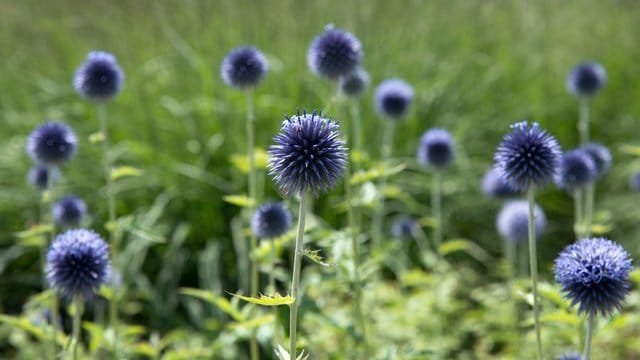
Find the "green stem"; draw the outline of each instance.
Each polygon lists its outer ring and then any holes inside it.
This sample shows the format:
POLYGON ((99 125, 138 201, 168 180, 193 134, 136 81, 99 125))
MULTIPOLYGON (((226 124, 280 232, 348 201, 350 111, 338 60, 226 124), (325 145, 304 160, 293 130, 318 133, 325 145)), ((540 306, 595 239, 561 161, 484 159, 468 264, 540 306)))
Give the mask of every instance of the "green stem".
POLYGON ((271 239, 270 260, 269 283, 268 281, 269 291, 273 293, 277 292, 276 291, 275 282, 275 259, 276 239, 271 239))
POLYGON ((580 141, 581 145, 586 145, 589 141, 589 108, 588 99, 584 98, 580 98, 580 110, 578 128, 580 137, 580 141))
POLYGON ((443 224, 442 220, 441 199, 441 175, 440 171, 436 170, 433 174, 432 182, 431 195, 431 204, 434 218, 435 222, 433 230, 434 245, 436 250, 436 253, 440 253, 440 248, 442 241, 442 228, 443 224))
MULTIPOLYGON (((44 189, 41 193, 40 210, 40 221, 44 224, 50 225, 51 229, 45 236, 44 242, 40 248, 40 263, 42 274, 42 286, 43 290, 48 288, 48 283, 46 277, 46 253, 49 242, 52 242, 55 235, 55 230, 53 222, 51 209, 52 197, 52 178, 53 168, 49 167, 47 169, 47 181, 44 189)), ((57 349, 57 329, 58 307, 57 295, 53 293, 53 297, 51 305, 51 314, 52 318, 51 325, 50 351, 52 359, 56 359, 57 349)))
POLYGON ((78 345, 80 341, 80 331, 81 319, 83 308, 82 298, 80 295, 76 295, 73 299, 74 307, 73 327, 72 334, 72 359, 75 360, 77 359, 77 353, 78 345))
POLYGON ((591 183, 587 184, 585 191, 584 217, 583 221, 584 231, 584 237, 588 237, 591 235, 592 229, 593 215, 595 199, 595 183, 591 183))
POLYGON ((529 206, 528 221, 529 248, 530 252, 529 261, 530 259, 530 267, 532 283, 533 305, 534 316, 537 348, 537 359, 539 360, 543 359, 543 355, 541 335, 540 318, 537 285, 538 281, 537 258, 535 224, 535 213, 534 190, 533 185, 530 185, 527 191, 527 198, 529 206))
POLYGON ((291 295, 294 299, 293 303, 290 304, 290 359, 296 359, 296 340, 297 318, 297 307, 299 302, 298 295, 300 276, 301 264, 303 252, 303 242, 306 211, 306 204, 308 196, 308 191, 305 190, 300 193, 300 199, 298 219, 298 225, 294 253, 294 261, 291 291, 291 295))
MULTIPOLYGON (((382 237, 382 224, 385 211, 385 200, 384 189, 386 188, 387 180, 387 176, 381 176, 378 181, 377 187, 378 193, 378 205, 374 211, 372 222, 372 238, 373 246, 377 246, 380 244, 382 237)), ((379 167, 383 168, 389 165, 387 163, 391 156, 394 131, 395 128, 393 122, 389 120, 385 120, 385 125, 382 143, 381 158, 379 167)))
MULTIPOLYGON (((357 100, 352 102, 351 111, 352 125, 352 129, 353 133, 352 136, 352 140, 353 146, 352 153, 357 153, 358 157, 363 155, 362 148, 361 118, 360 109, 360 104, 357 100)), ((358 172, 359 168, 360 161, 353 161, 353 168, 354 172, 358 172)))
POLYGON ((585 227, 583 216, 584 211, 583 208, 583 193, 582 189, 577 189, 573 192, 574 202, 574 232, 577 240, 581 239, 583 236, 584 225, 585 227))
POLYGON ((585 343, 584 356, 585 360, 589 360, 590 358, 592 339, 594 329, 595 325, 595 314, 591 311, 588 316, 588 321, 586 339, 585 343))

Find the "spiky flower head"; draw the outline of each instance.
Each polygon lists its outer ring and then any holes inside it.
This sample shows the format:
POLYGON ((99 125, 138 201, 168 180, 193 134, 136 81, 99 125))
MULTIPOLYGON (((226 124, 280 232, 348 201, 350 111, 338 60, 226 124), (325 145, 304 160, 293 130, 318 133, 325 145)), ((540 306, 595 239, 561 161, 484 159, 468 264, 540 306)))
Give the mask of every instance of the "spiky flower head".
POLYGON ((324 33, 316 37, 311 43, 307 52, 307 62, 312 72, 320 76, 333 80, 337 79, 341 76, 345 76, 354 71, 360 65, 363 55, 361 43, 353 34, 329 25, 324 33))
POLYGON ((385 80, 378 85, 375 92, 374 100, 376 109, 379 114, 385 117, 396 120, 402 119, 408 112, 408 110, 413 100, 414 94, 413 88, 403 80, 395 78, 385 80))
POLYGON ((604 316, 611 314, 616 309, 620 309, 631 286, 629 275, 633 268, 629 254, 619 244, 604 238, 586 238, 566 247, 555 260, 555 280, 560 284, 565 295, 571 302, 571 306, 578 305, 578 314, 585 313, 595 315, 599 313, 604 316))
POLYGON ((417 158, 419 162, 426 167, 433 168, 443 168, 448 166, 452 161, 454 157, 454 142, 452 136, 444 129, 435 128, 427 131, 422 135, 417 152, 417 158))
MULTIPOLYGON (((527 201, 523 200, 513 200, 505 203, 498 214, 496 221, 496 227, 500 236, 504 239, 517 244, 526 242, 528 238, 528 224, 529 206, 527 201)), ((544 212, 540 206, 536 204, 534 207, 535 225, 535 229, 536 237, 539 238, 543 233, 546 227, 546 217, 544 212)))
POLYGON ((74 226, 78 226, 87 213, 87 207, 85 203, 80 197, 70 195, 72 196, 67 196, 57 201, 52 208, 52 214, 54 222, 60 226, 69 227, 74 226))
POLYGON ((392 234, 395 238, 403 240, 406 239, 410 239, 414 237, 419 226, 417 222, 413 219, 409 217, 405 216, 401 216, 394 221, 392 225, 392 234))
POLYGON ((360 67, 345 76, 340 76, 338 85, 341 92, 349 97, 356 98, 362 95, 366 90, 368 86, 370 81, 369 74, 365 70, 360 67))
POLYGON ((71 128, 63 123, 55 122, 48 122, 34 129, 29 136, 27 140, 27 151, 30 157, 35 161, 50 167, 60 165, 71 159, 75 153, 77 142, 77 137, 71 128))
POLYGON ((560 147, 556 139, 546 131, 542 129, 535 122, 531 125, 524 121, 511 125, 512 131, 503 138, 494 155, 495 167, 498 172, 518 190, 525 190, 530 186, 540 186, 552 179, 556 172, 561 152, 560 147))
POLYGON ((29 171, 27 177, 27 181, 33 186, 37 189, 42 191, 46 189, 57 182, 60 176, 60 173, 57 167, 51 167, 40 164, 35 164, 29 171))
POLYGON ((580 149, 586 152, 591 158, 594 161, 596 169, 596 178, 600 178, 608 172, 611 166, 612 162, 612 156, 608 148, 601 144, 597 143, 590 143, 581 147, 580 149))
POLYGON ((607 79, 606 72, 603 66, 598 63, 592 62, 584 62, 575 66, 569 73, 566 80, 566 86, 568 91, 575 96, 580 97, 585 97, 593 95, 599 91, 605 84, 607 79))
POLYGON ((91 298, 94 292, 101 284, 106 284, 110 277, 111 265, 108 246, 97 233, 90 230, 80 229, 74 229, 65 232, 57 236, 50 246, 47 255, 46 275, 50 285, 68 299, 79 295, 86 299, 91 298))
POLYGON ((586 151, 579 149, 569 151, 562 155, 555 181, 559 187, 571 192, 588 184, 594 180, 596 176, 596 164, 586 151))
POLYGON ((121 91, 124 80, 124 73, 118 63, 115 56, 109 53, 102 51, 92 51, 87 56, 86 60, 79 66, 74 75, 73 81, 73 85, 78 94, 92 101, 99 102, 105 102, 110 100, 121 91))
POLYGON ((281 236, 291 229, 293 222, 292 214, 282 202, 270 202, 264 204, 256 209, 252 216, 251 224, 253 233, 259 238, 267 239, 276 238, 281 236))
POLYGON ((492 198, 509 197, 517 195, 519 192, 494 168, 489 168, 485 173, 483 177, 481 185, 483 193, 487 196, 492 198))
POLYGON ((337 123, 315 112, 309 114, 305 113, 288 117, 283 121, 280 133, 274 137, 275 144, 269 147, 269 172, 279 189, 287 196, 303 193, 310 190, 316 197, 319 193, 330 190, 342 175, 347 163, 347 150, 343 141, 339 139, 339 127, 337 123))
POLYGON ((557 360, 584 360, 584 358, 580 353, 576 352, 572 352, 570 353, 566 353, 558 357, 557 360))
POLYGON ((268 70, 268 64, 266 58, 260 51, 253 47, 249 46, 244 46, 232 50, 223 60, 220 71, 223 81, 229 86, 244 90, 255 87, 262 81, 268 70))
POLYGON ((631 175, 629 179, 629 185, 632 190, 636 191, 640 191, 640 171, 638 171, 631 175))

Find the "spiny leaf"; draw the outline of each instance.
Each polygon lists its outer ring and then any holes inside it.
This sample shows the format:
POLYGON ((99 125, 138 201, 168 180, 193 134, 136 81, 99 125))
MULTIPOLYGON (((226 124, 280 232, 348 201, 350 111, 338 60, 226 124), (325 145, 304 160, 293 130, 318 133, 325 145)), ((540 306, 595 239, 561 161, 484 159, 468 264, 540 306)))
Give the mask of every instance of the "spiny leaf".
POLYGON ((213 292, 199 289, 191 288, 181 288, 180 293, 184 295, 194 297, 208 302, 214 305, 237 321, 243 321, 246 319, 244 315, 239 312, 226 298, 215 295, 213 292))
MULTIPOLYGON (((278 345, 278 346, 274 351, 276 355, 276 357, 280 360, 290 360, 291 358, 289 353, 285 348, 280 345, 278 345)), ((304 350, 303 349, 296 359, 297 360, 308 360, 310 355, 306 354, 304 350)))
POLYGON ((132 177, 141 176, 143 173, 143 171, 137 168, 129 166, 122 166, 112 169, 110 173, 111 179, 111 180, 115 181, 121 178, 128 177, 132 177))
POLYGON ((321 250, 318 249, 314 250, 308 249, 304 249, 302 254, 315 263, 319 265, 327 267, 331 265, 327 262, 326 263, 324 258, 319 254, 321 250))
POLYGON ((288 305, 292 304, 295 300, 292 296, 289 295, 283 296, 276 292, 273 296, 269 296, 262 294, 258 298, 254 297, 248 297, 236 294, 230 294, 233 296, 245 301, 256 304, 266 306, 273 306, 288 305))
POLYGON ((241 207, 253 207, 255 203, 254 200, 244 195, 228 195, 223 197, 223 200, 234 205, 241 207))

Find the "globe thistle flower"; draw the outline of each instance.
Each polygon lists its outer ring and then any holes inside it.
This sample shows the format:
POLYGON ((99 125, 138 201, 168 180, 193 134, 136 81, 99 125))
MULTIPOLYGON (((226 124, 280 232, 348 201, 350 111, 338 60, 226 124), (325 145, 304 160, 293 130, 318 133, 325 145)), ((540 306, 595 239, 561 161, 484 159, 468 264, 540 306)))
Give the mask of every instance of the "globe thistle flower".
POLYGON ((608 148, 601 144, 595 143, 590 143, 581 147, 580 149, 586 152, 590 156, 593 161, 595 165, 596 171, 596 178, 600 178, 608 172, 611 166, 612 160, 612 156, 608 148))
POLYGON ((566 353, 558 357, 557 360, 584 360, 584 358, 581 354, 576 352, 571 352, 573 353, 566 353))
MULTIPOLYGON (((498 214, 496 221, 496 227, 500 236, 504 239, 512 242, 518 244, 526 242, 528 238, 528 219, 529 213, 528 202, 524 200, 513 200, 505 203, 498 214)), ((543 233, 546 227, 546 217, 544 212, 540 206, 535 205, 534 208, 536 238, 539 238, 543 233)))
POLYGON ((81 296, 85 299, 91 298, 94 292, 102 284, 106 284, 110 277, 111 266, 108 245, 102 240, 98 234, 92 231, 83 229, 76 229, 67 231, 57 236, 50 246, 47 255, 46 276, 50 285, 64 296, 70 298, 81 296))
POLYGON ((291 229, 293 223, 293 219, 290 212, 282 202, 270 202, 263 205, 256 209, 251 220, 252 232, 259 238, 267 239, 276 238, 281 236, 291 229))
POLYGON ((77 142, 76 135, 70 127, 62 123, 56 122, 48 122, 34 129, 29 136, 27 140, 27 151, 30 157, 35 161, 50 167, 59 165, 71 159, 75 153, 77 142))
POLYGON ((255 87, 262 81, 268 70, 268 64, 266 59, 262 53, 253 47, 249 46, 244 46, 232 50, 223 60, 220 71, 223 81, 229 86, 244 90, 255 87))
POLYGON ((410 239, 414 237, 419 226, 417 222, 413 219, 409 217, 405 216, 401 216, 394 221, 392 225, 392 234, 395 238, 403 240, 406 239, 410 239))
POLYGON ((79 225, 82 220, 87 214, 87 207, 84 201, 78 197, 74 196, 67 196, 54 203, 52 210, 53 221, 60 226, 68 227, 79 225))
POLYGON ((92 101, 99 102, 105 102, 111 99, 121 91, 124 80, 124 74, 117 62, 116 58, 112 54, 101 51, 93 51, 88 54, 86 60, 79 66, 74 75, 73 81, 73 85, 78 94, 92 101))
POLYGON ((37 189, 41 191, 46 190, 50 186, 56 183, 60 177, 60 173, 57 167, 51 167, 38 164, 32 167, 29 171, 27 177, 27 181, 33 186, 37 189))
POLYGON ((575 66, 569 73, 566 80, 566 86, 568 91, 575 96, 580 97, 585 97, 593 95, 599 91, 605 84, 607 79, 606 72, 603 66, 594 62, 584 62, 575 66))
POLYGON ((560 147, 556 139, 536 123, 531 126, 524 120, 511 126, 512 130, 509 134, 505 135, 494 156, 496 170, 513 186, 519 190, 524 190, 533 185, 540 186, 552 179, 556 172, 560 157, 560 147))
POLYGON ((453 139, 449 133, 443 129, 430 129, 422 135, 417 152, 417 157, 419 162, 426 167, 439 168, 447 167, 452 161, 454 157, 453 143, 453 139))
POLYGON ((560 284, 565 295, 571 302, 571 306, 578 305, 578 314, 585 313, 589 315, 609 315, 616 309, 620 309, 625 297, 630 290, 631 284, 628 276, 632 270, 631 260, 628 253, 618 243, 602 238, 587 238, 568 246, 563 250, 555 261, 555 280, 560 284))
POLYGON ((496 169, 490 167, 485 173, 483 177, 481 185, 483 193, 487 196, 492 198, 509 197, 516 195, 519 193, 508 181, 504 179, 496 169))
POLYGON ((354 71, 346 75, 339 78, 338 84, 340 91, 349 97, 356 98, 362 95, 366 90, 368 86, 370 81, 369 74, 363 69, 360 67, 354 71))
POLYGON ((307 61, 308 65, 312 71, 319 76, 334 80, 353 72, 360 65, 363 55, 361 43, 353 34, 333 27, 334 26, 328 26, 325 32, 314 39, 310 45, 307 54, 307 61))
POLYGON ((596 166, 594 162, 587 152, 577 149, 565 153, 561 158, 558 171, 556 175, 556 182, 559 187, 571 192, 586 185, 594 180, 596 175, 596 166))
POLYGON ((378 113, 385 117, 397 120, 402 118, 406 115, 413 100, 414 94, 413 88, 403 80, 394 78, 385 80, 378 85, 375 92, 375 106, 378 113))
POLYGON ((321 192, 330 190, 341 176, 346 167, 347 161, 347 150, 343 141, 339 139, 339 127, 337 123, 314 112, 310 114, 298 114, 284 120, 279 134, 274 137, 275 144, 269 147, 269 172, 279 189, 286 195, 300 194, 309 190, 316 196, 321 192))
POLYGON ((629 180, 629 185, 632 190, 636 191, 640 191, 640 171, 631 175, 630 179, 629 180))

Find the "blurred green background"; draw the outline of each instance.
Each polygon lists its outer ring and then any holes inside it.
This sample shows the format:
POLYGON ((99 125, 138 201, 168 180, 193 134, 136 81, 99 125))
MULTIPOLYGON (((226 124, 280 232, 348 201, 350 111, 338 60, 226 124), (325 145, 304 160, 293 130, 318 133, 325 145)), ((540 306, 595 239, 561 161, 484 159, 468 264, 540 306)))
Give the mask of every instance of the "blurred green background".
MULTIPOLYGON (((537 121, 557 137, 565 150, 577 146, 578 102, 565 91, 565 76, 574 64, 589 59, 601 62, 608 72, 608 84, 592 101, 591 137, 609 147, 615 157, 611 172, 598 187, 596 222, 607 236, 622 243, 636 258, 640 255, 639 194, 629 193, 628 176, 640 168, 638 129, 640 114, 638 71, 640 27, 640 3, 633 1, 302 1, 286 0, 256 1, 7 1, 0 3, 0 172, 0 312, 18 313, 28 298, 41 290, 37 250, 17 243, 14 234, 36 223, 39 195, 24 181, 31 162, 25 152, 25 140, 32 128, 48 119, 62 120, 75 128, 80 140, 77 157, 65 166, 58 194, 73 193, 86 199, 92 216, 89 225, 101 231, 106 214, 99 147, 87 140, 99 128, 94 107, 76 95, 70 83, 75 69, 92 49, 113 52, 126 74, 124 90, 107 108, 116 164, 144 169, 144 175, 117 182, 118 214, 127 215, 131 225, 124 242, 130 244, 121 260, 132 299, 126 322, 139 322, 161 334, 182 326, 192 326, 197 314, 177 293, 177 287, 186 286, 234 292, 240 284, 231 224, 240 211, 221 197, 245 192, 245 175, 232 165, 231 157, 245 153, 244 94, 226 87, 219 77, 219 65, 230 48, 251 43, 267 55, 271 70, 256 92, 257 146, 267 149, 284 116, 299 110, 325 109, 333 91, 332 85, 314 76, 305 65, 308 43, 329 23, 354 33, 364 45, 364 66, 370 73, 373 86, 387 77, 401 77, 414 86, 416 96, 410 117, 397 126, 393 158, 407 165, 405 173, 388 180, 406 195, 388 202, 391 215, 404 213, 417 217, 428 216, 429 177, 413 161, 420 134, 429 127, 444 127, 456 138, 456 164, 445 176, 445 234, 448 239, 468 238, 499 260, 503 246, 493 227, 499 202, 485 199, 478 188, 482 174, 491 165, 494 150, 511 123, 524 119, 537 121)), ((542 276, 552 283, 552 259, 572 240, 572 200, 551 185, 540 192, 539 200, 549 219, 549 228, 539 247, 542 276)), ((379 154, 382 120, 373 111, 371 89, 360 101, 368 156, 374 161, 379 154)), ((334 230, 344 226, 344 213, 334 210, 342 198, 342 186, 315 202, 315 212, 334 230)), ((480 263, 463 254, 454 254, 450 259, 468 270, 487 274, 468 286, 489 286, 502 276, 490 265, 480 263)), ((478 351, 474 338, 464 340, 453 357, 478 351)), ((267 176, 265 183, 268 198, 279 198, 267 176)), ((473 312, 483 304, 471 303, 466 310, 473 312)), ((341 122, 346 115, 329 114, 341 122)))

